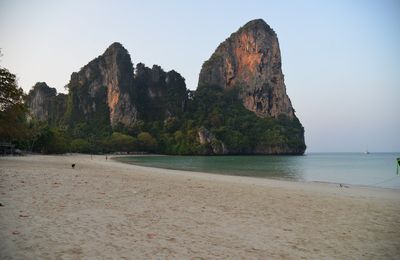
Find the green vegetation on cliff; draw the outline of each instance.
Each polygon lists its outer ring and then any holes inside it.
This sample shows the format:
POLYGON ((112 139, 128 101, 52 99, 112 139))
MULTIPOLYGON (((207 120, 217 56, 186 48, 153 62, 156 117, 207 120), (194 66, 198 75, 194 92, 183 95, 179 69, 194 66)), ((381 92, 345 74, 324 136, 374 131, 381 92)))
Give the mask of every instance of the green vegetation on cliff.
MULTIPOLYGON (((207 144, 199 144, 199 128, 206 128, 219 141, 225 145, 229 154, 274 154, 278 153, 289 154, 300 154, 304 152, 305 146, 303 138, 304 130, 297 118, 292 120, 284 116, 277 119, 273 118, 261 118, 244 108, 238 97, 237 89, 225 90, 217 86, 207 86, 198 91, 188 100, 187 107, 181 117, 169 117, 163 120, 149 120, 139 126, 135 131, 123 130, 127 134, 132 134, 134 139, 130 151, 146 151, 167 154, 212 154, 207 144)), ((104 149, 110 151, 127 151, 121 141, 119 149, 104 149)))
POLYGON ((197 91, 190 107, 189 114, 198 127, 203 126, 209 130, 214 134, 216 138, 224 143, 230 153, 239 154, 252 154, 256 153, 265 154, 274 154, 278 153, 287 154, 302 154, 305 149, 304 138, 304 130, 301 124, 297 118, 290 119, 283 115, 277 119, 272 117, 266 118, 257 117, 254 113, 245 109, 242 103, 238 98, 239 92, 238 88, 228 89, 223 90, 220 86, 208 86, 202 88, 197 91))
MULTIPOLYGON (((147 152, 167 154, 180 154, 184 155, 193 154, 216 154, 220 153, 237 154, 302 154, 305 149, 304 138, 304 130, 297 118, 291 119, 284 116, 277 118, 262 118, 245 109, 238 97, 239 93, 237 89, 225 90, 218 86, 206 86, 184 98, 185 102, 185 109, 181 109, 173 116, 166 116, 154 115, 153 120, 139 120, 134 127, 128 128, 121 126, 117 129, 112 130, 105 111, 100 110, 87 120, 82 115, 74 114, 74 110, 67 110, 65 117, 67 124, 61 124, 56 127, 42 127, 42 132, 37 139, 34 150, 40 152, 52 153, 71 152, 96 153, 103 152, 147 152), (213 138, 209 143, 201 143, 199 139, 200 129, 206 129, 213 138)), ((75 106, 73 102, 79 98, 70 93, 68 107, 75 106)), ((175 103, 173 107, 178 108, 181 104, 175 103)), ((181 89, 181 85, 169 87, 181 89)), ((145 108, 153 103, 144 103, 145 108)), ((99 97, 99 108, 103 97, 99 97)), ((169 107, 167 102, 163 107, 169 107)))

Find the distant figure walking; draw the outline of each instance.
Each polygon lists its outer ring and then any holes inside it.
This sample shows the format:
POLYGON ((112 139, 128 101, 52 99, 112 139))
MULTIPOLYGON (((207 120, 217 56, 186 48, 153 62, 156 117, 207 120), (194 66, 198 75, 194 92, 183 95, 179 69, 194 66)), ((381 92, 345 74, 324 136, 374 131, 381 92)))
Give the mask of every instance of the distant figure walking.
POLYGON ((106 156, 106 160, 108 160, 107 154, 106 156))
POLYGON ((71 165, 73 169, 75 168, 75 164, 73 164, 71 165))

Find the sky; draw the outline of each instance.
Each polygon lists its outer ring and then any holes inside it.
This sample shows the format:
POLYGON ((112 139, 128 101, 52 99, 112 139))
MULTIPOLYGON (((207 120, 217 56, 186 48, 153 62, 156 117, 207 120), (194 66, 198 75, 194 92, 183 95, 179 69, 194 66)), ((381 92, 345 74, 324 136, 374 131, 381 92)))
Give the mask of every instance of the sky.
POLYGON ((248 1, 223 0, 219 1, 116 1, 104 1, 0 0, 0 45, 1 51, 0 66, 8 69, 17 76, 19 85, 27 92, 37 82, 44 82, 62 92, 66 92, 64 87, 69 81, 71 73, 77 71, 91 60, 102 54, 111 43, 120 41, 129 52, 134 64, 141 62, 149 66, 157 64, 167 71, 173 69, 184 77, 188 88, 195 90, 202 63, 209 58, 219 44, 249 20, 263 18, 277 33, 281 49, 282 65, 287 91, 298 116, 305 129, 307 152, 363 152, 367 147, 370 152, 400 152, 400 0, 384 0, 248 1))

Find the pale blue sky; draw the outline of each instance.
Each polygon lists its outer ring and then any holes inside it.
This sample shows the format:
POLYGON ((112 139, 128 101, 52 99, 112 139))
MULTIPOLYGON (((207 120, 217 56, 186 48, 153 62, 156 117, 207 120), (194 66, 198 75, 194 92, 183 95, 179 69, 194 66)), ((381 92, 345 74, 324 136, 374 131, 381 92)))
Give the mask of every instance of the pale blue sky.
POLYGON ((400 1, 395 0, 277 1, 88 1, 34 1, 0 0, 0 46, 3 54, 0 65, 7 68, 18 76, 20 86, 26 91, 38 81, 44 81, 61 91, 68 82, 71 73, 77 71, 91 60, 104 52, 108 45, 115 41, 121 42, 130 53, 134 64, 142 62, 149 66, 157 64, 167 70, 174 69, 183 75, 190 89, 195 89, 201 65, 212 53, 217 45, 249 20, 262 18, 277 32, 280 44, 287 91, 306 132, 307 152, 357 152, 365 150, 368 145, 369 151, 400 151, 400 1))

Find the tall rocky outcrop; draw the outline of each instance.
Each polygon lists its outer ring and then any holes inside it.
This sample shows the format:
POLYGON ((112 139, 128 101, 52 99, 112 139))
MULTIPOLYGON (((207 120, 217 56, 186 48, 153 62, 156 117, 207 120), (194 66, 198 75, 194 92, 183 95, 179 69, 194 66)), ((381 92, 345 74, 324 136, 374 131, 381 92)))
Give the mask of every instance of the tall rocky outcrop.
POLYGON ((53 112, 54 100, 63 99, 63 106, 57 109, 58 118, 62 119, 73 128, 78 125, 84 125, 90 128, 95 127, 130 128, 139 120, 145 121, 162 120, 179 116, 184 112, 188 97, 185 80, 180 74, 173 70, 166 72, 158 64, 150 68, 140 62, 134 70, 129 52, 119 43, 114 43, 107 48, 104 54, 96 58, 83 67, 79 72, 72 73, 70 81, 67 86, 69 92, 68 96, 61 94, 57 95, 56 90, 48 87, 45 83, 38 83, 31 91, 28 98, 28 104, 34 117, 42 121, 49 121, 49 114, 53 112))
POLYGON ((140 113, 140 118, 146 120, 159 120, 180 115, 184 110, 188 95, 188 91, 186 88, 185 79, 180 74, 173 70, 166 72, 159 66, 154 64, 152 68, 147 67, 142 63, 138 63, 135 70, 135 92, 137 97, 136 104, 140 113))
MULTIPOLYGON (((68 87, 68 95, 58 94, 44 83, 37 83, 27 96, 27 103, 33 116, 54 126, 66 129, 71 138, 80 139, 102 140, 98 144, 104 149, 109 149, 108 139, 112 132, 122 132, 135 136, 142 132, 149 132, 158 139, 159 145, 157 152, 177 154, 303 154, 306 148, 304 141, 304 129, 295 114, 287 93, 281 68, 281 58, 278 40, 275 32, 262 20, 254 20, 245 25, 220 44, 209 60, 204 63, 200 73, 198 89, 193 93, 186 88, 185 80, 180 74, 173 70, 166 72, 158 64, 150 68, 139 62, 134 69, 129 52, 119 43, 113 43, 104 53, 87 64, 78 72, 72 73, 68 87)), ((137 145, 145 147, 140 141, 137 145)))
POLYGON ((113 127, 120 125, 128 127, 132 126, 137 119, 137 110, 134 103, 134 93, 133 88, 134 82, 133 65, 129 54, 125 48, 119 43, 113 43, 103 54, 90 62, 78 72, 71 75, 71 79, 68 85, 69 92, 69 96, 67 112, 71 122, 81 121, 104 124, 108 122, 113 127))
POLYGON ((41 121, 46 121, 50 123, 50 124, 54 124, 61 120, 66 109, 66 104, 67 96, 61 93, 57 94, 56 88, 51 88, 44 82, 37 82, 33 87, 28 94, 26 98, 26 103, 30 109, 31 115, 41 121))
POLYGON ((273 29, 261 19, 257 19, 249 22, 242 27, 222 43, 218 47, 209 60, 204 63, 199 78, 199 88, 209 85, 217 85, 226 88, 231 88, 236 87, 240 88, 240 97, 245 107, 249 110, 254 112, 261 117, 277 117, 284 114, 290 118, 294 118, 294 110, 287 94, 281 67, 281 55, 277 36, 273 29))

